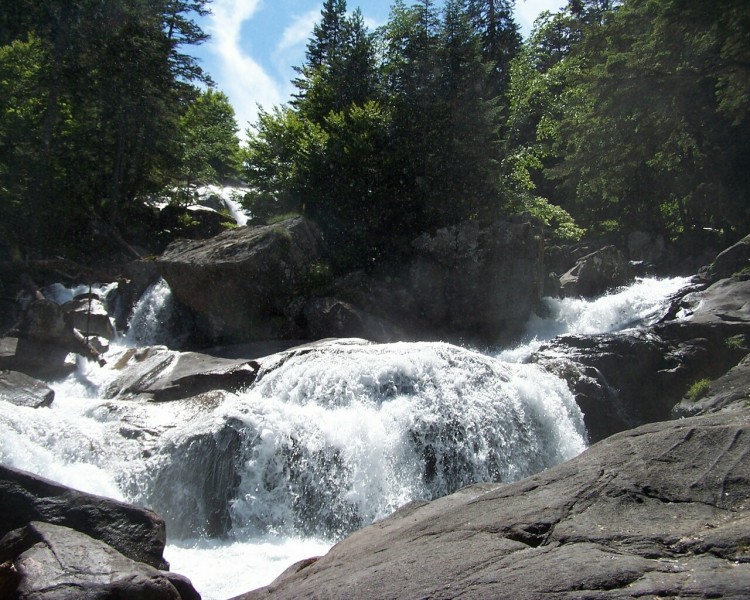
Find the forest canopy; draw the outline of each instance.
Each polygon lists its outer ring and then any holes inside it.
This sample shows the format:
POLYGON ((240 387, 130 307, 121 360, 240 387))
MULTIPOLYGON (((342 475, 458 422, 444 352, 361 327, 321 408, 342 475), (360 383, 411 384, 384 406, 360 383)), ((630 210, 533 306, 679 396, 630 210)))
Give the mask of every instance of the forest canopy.
POLYGON ((635 229, 660 234, 673 241, 699 243, 709 232, 728 244, 750 230, 750 119, 750 4, 742 0, 570 0, 560 12, 542 14, 527 40, 521 39, 512 0, 395 1, 386 25, 370 32, 359 10, 350 11, 345 0, 325 0, 294 82, 296 92, 289 103, 263 111, 240 151, 233 110, 226 95, 214 90, 188 49, 207 38, 194 21, 208 10, 208 1, 162 0, 18 0, 0 13, 0 234, 8 249, 17 253, 90 251, 102 234, 131 235, 145 201, 205 182, 239 176, 252 188, 245 201, 257 223, 288 213, 302 213, 320 225, 331 247, 336 271, 357 268, 406 254, 414 236, 463 220, 492 220, 527 211, 545 220, 551 238, 572 241, 584 236, 623 236, 635 229))

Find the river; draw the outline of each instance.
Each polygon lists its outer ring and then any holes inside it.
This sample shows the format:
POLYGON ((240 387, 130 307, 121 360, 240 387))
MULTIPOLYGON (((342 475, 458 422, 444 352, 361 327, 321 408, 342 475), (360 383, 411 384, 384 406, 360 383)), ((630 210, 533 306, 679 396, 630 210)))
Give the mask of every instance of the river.
MULTIPOLYGON (((383 517, 413 499, 435 499, 476 481, 514 481, 574 457, 587 445, 583 416, 564 382, 524 360, 545 340, 564 333, 614 332, 650 324, 664 312, 666 299, 686 285, 686 279, 640 279, 633 285, 593 301, 545 299, 546 316, 531 319, 523 343, 514 348, 475 350, 439 343, 364 344, 353 340, 333 341, 283 360, 276 356, 262 361, 261 377, 244 393, 207 395, 198 400, 157 403, 106 396, 107 385, 116 377, 118 360, 133 347, 169 342, 160 326, 170 311, 170 289, 162 282, 152 287, 138 304, 127 334, 111 345, 104 368, 80 359, 76 373, 52 385, 56 396, 50 409, 25 409, 0 401, 0 463, 32 472, 82 490, 146 506, 165 516, 169 541, 165 554, 173 570, 188 576, 205 600, 221 600, 266 584, 296 560, 325 553, 333 543, 354 530, 383 517)), ((61 302, 77 291, 59 287, 54 292, 61 302)))

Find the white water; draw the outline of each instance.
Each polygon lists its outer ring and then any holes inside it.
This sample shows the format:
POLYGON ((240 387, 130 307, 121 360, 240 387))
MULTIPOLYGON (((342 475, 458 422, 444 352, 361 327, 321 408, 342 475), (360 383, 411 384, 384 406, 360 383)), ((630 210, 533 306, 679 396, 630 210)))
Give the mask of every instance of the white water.
POLYGON ((676 277, 663 279, 645 278, 638 279, 634 284, 612 292, 593 300, 586 300, 579 298, 558 299, 554 298, 544 298, 543 302, 547 313, 545 317, 532 316, 526 327, 526 334, 523 343, 514 348, 505 349, 496 354, 499 359, 511 362, 521 362, 525 360, 545 342, 559 335, 568 334, 593 334, 618 332, 633 328, 648 326, 658 321, 667 309, 664 301, 688 285, 690 278, 676 277))
POLYGON ((248 214, 237 199, 237 197, 245 193, 248 188, 229 186, 207 185, 199 187, 196 191, 199 197, 203 197, 211 195, 219 196, 223 201, 238 226, 242 226, 246 225, 249 218, 248 214))
MULTIPOLYGON (((195 401, 148 403, 135 399, 102 399, 103 390, 118 374, 116 366, 130 356, 124 346, 114 346, 105 368, 83 361, 76 375, 54 385, 56 397, 50 409, 22 409, 0 401, 0 462, 25 469, 84 490, 150 506, 167 518, 169 543, 165 553, 173 569, 190 577, 205 599, 223 599, 266 584, 296 560, 324 553, 334 541, 356 528, 383 517, 410 500, 435 498, 477 481, 513 481, 574 456, 586 447, 582 416, 564 382, 531 365, 518 364, 441 343, 369 345, 343 340, 284 357, 266 358, 259 381, 244 394, 218 394, 195 401)), ((657 318, 665 298, 684 285, 685 280, 645 280, 621 292, 593 302, 574 300, 550 301, 551 318, 530 323, 531 347, 558 332, 614 331, 657 318)), ((130 340, 155 340, 169 303, 169 289, 158 283, 143 299, 131 323, 130 340)), ((512 359, 531 351, 528 346, 514 351, 512 359)))

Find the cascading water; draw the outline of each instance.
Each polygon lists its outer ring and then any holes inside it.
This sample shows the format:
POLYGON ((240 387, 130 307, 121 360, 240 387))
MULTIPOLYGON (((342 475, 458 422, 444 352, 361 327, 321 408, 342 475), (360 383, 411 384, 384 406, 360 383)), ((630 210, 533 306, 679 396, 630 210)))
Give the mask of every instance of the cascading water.
POLYGON ((125 343, 134 346, 148 346, 158 344, 169 344, 170 339, 165 325, 172 314, 174 303, 170 289, 165 279, 161 278, 147 288, 136 305, 128 322, 128 328, 125 343))
MULTIPOLYGON (((166 556, 175 571, 188 575, 205 599, 223 599, 268 583, 293 561, 325 552, 332 542, 355 529, 383 517, 410 500, 435 498, 477 481, 513 481, 575 456, 586 447, 582 415, 565 384, 534 365, 520 364, 442 343, 369 344, 341 339, 262 359, 257 382, 243 393, 217 392, 182 401, 151 403, 131 398, 102 398, 131 349, 115 344, 104 367, 83 361, 76 376, 53 385, 57 396, 50 409, 23 409, 0 401, 0 462, 46 476, 77 488, 149 506, 166 517, 169 539, 166 556)), ((592 303, 575 300, 550 301, 550 318, 532 322, 531 337, 551 337, 550 329, 613 331, 656 316, 666 297, 684 285, 684 280, 647 281, 592 303)), ((160 283, 143 297, 137 311, 145 322, 158 323, 153 306, 168 306, 169 288, 160 283)), ((138 337, 135 316, 128 339, 141 345, 149 336, 138 337)), ((516 350, 513 359, 530 350, 516 350)))

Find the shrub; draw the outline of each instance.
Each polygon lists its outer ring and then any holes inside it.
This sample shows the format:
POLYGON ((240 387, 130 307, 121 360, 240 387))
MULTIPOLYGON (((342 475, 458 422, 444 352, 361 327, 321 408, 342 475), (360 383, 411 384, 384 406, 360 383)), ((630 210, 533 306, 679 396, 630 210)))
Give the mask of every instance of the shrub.
POLYGON ((707 377, 696 381, 691 385, 686 394, 687 399, 692 402, 696 402, 707 395, 711 381, 707 377))

